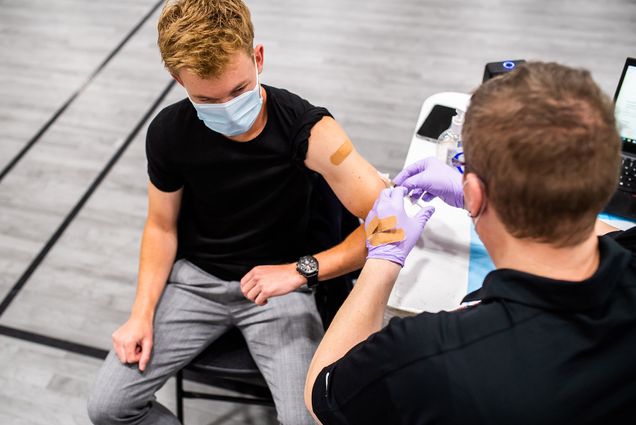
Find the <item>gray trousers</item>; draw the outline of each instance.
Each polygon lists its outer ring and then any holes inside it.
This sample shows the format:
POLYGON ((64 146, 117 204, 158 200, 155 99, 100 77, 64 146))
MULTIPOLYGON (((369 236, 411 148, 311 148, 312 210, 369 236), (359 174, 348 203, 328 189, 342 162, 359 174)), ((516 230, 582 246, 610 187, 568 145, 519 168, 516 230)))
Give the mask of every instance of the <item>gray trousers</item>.
POLYGON ((267 305, 259 306, 244 298, 238 281, 224 281, 205 272, 185 260, 179 260, 175 264, 155 314, 154 325, 154 343, 151 359, 144 373, 140 373, 137 365, 122 364, 112 350, 108 356, 99 373, 88 401, 88 414, 95 425, 128 424, 179 424, 176 417, 155 400, 154 394, 168 379, 232 326, 239 328, 248 343, 250 352, 268 384, 274 398, 279 422, 286 425, 314 424, 304 405, 303 394, 305 377, 312 356, 323 334, 321 322, 311 290, 299 290, 286 295, 269 299, 267 305))

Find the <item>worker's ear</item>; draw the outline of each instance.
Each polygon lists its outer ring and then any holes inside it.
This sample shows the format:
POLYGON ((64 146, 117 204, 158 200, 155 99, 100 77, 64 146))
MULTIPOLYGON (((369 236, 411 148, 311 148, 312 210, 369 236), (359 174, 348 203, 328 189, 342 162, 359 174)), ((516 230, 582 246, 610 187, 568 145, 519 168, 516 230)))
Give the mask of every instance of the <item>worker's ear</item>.
POLYGON ((464 199, 464 207, 469 213, 471 217, 476 217, 483 213, 483 207, 486 197, 484 184, 476 174, 472 173, 467 173, 464 177, 463 185, 464 199))

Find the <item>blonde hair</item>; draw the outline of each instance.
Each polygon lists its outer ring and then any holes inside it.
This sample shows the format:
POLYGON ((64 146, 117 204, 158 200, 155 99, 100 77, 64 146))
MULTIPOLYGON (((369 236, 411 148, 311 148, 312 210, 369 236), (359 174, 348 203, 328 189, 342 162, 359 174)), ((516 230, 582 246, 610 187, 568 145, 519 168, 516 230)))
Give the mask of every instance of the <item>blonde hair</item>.
POLYGON ((201 78, 218 77, 224 70, 231 58, 236 52, 243 51, 252 56, 254 32, 249 10, 242 0, 168 0, 164 5, 158 24, 158 44, 163 62, 170 73, 176 75, 182 68, 187 68, 201 78))

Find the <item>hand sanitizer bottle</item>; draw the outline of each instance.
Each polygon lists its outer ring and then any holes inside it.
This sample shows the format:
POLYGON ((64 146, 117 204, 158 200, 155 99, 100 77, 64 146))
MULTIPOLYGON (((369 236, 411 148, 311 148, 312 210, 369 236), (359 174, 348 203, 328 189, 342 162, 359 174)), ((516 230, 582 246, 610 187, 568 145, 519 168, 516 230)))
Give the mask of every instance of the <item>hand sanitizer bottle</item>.
POLYGON ((464 120, 464 112, 460 110, 456 110, 456 114, 452 119, 450 127, 439 135, 437 146, 437 158, 449 165, 452 165, 451 160, 457 153, 459 148, 461 150, 461 132, 464 120))

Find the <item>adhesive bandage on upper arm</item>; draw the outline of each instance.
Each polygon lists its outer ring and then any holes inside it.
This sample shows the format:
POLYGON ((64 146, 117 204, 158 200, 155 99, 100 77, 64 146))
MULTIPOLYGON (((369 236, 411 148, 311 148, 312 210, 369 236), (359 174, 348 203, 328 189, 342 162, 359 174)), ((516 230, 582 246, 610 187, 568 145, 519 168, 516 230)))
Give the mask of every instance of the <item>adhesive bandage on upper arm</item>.
POLYGON ((331 163, 337 166, 341 164, 353 151, 354 147, 352 143, 348 138, 343 143, 330 157, 331 163))

